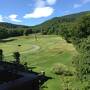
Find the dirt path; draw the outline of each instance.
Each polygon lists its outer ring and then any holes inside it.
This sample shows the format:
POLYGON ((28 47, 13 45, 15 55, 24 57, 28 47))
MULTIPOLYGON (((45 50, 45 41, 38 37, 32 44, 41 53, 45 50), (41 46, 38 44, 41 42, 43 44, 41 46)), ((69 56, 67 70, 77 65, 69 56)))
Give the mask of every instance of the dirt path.
MULTIPOLYGON (((30 52, 34 52, 40 49, 40 46, 36 45, 32 45, 32 49, 30 49, 20 52, 20 54, 29 53, 30 52)), ((9 55, 5 55, 5 58, 7 56, 11 56, 13 54, 7 54, 9 55)))

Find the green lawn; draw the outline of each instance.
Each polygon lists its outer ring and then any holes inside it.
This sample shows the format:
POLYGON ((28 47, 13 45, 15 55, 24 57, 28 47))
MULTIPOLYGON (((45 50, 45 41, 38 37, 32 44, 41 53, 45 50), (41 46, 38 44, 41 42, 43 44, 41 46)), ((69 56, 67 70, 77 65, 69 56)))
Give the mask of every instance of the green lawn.
POLYGON ((22 63, 27 62, 28 62, 28 66, 32 67, 36 67, 32 70, 39 72, 42 71, 42 70, 46 72, 46 75, 53 78, 53 79, 48 80, 45 84, 46 88, 43 90, 63 90, 62 85, 63 80, 62 77, 57 75, 53 74, 52 69, 54 65, 54 64, 59 63, 61 63, 67 65, 67 67, 72 65, 71 64, 71 63, 73 55, 77 54, 76 53, 75 49, 72 44, 65 43, 67 42, 60 37, 55 35, 45 35, 47 36, 42 35, 38 35, 38 40, 36 41, 34 37, 34 35, 29 35, 31 36, 24 36, 11 38, 7 39, 7 42, 1 42, 0 45, 0 49, 3 49, 4 50, 5 60, 13 61, 11 60, 13 60, 12 53, 12 52, 17 51, 19 51, 21 54, 21 61, 22 63), (18 45, 23 45, 20 47, 18 47, 18 45), (12 39, 12 41, 9 40, 12 39))

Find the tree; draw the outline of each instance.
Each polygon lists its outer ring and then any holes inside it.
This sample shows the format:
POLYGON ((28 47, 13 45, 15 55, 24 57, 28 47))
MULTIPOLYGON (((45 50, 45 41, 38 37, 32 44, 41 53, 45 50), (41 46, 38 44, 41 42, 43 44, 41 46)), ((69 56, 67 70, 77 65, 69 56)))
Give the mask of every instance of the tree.
POLYGON ((8 30, 4 28, 0 28, 0 39, 3 39, 8 37, 8 30))
POLYGON ((4 50, 0 49, 0 61, 3 61, 3 51, 4 50))
POLYGON ((27 36, 30 34, 32 34, 32 29, 25 29, 24 31, 24 35, 27 36))
MULTIPOLYGON (((76 30, 73 31, 75 32, 73 37, 75 38, 79 38, 78 39, 79 40, 81 41, 77 44, 75 44, 76 47, 78 48, 76 48, 79 54, 80 55, 77 55, 74 61, 75 62, 75 66, 77 71, 77 76, 78 76, 80 80, 88 80, 88 77, 90 77, 90 29, 89 31, 90 25, 90 15, 87 15, 83 17, 79 20, 77 27, 76 25, 76 30)), ((76 41, 77 39, 75 40, 74 41, 74 42, 78 42, 76 41)))
POLYGON ((14 52, 13 55, 16 61, 16 63, 18 63, 19 65, 20 61, 20 53, 18 52, 14 52))

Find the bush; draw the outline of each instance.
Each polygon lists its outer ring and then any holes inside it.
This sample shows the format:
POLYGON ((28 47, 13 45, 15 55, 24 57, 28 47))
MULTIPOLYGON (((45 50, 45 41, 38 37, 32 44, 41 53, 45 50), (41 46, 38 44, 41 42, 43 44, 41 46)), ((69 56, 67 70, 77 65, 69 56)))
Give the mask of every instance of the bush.
POLYGON ((4 60, 3 59, 3 51, 4 50, 0 49, 0 61, 4 60))
POLYGON ((14 51, 13 56, 16 60, 17 63, 20 63, 20 53, 19 52, 15 52, 14 51))
POLYGON ((53 68, 53 71, 55 74, 67 76, 72 76, 74 73, 75 72, 73 68, 69 68, 63 64, 55 64, 53 68))

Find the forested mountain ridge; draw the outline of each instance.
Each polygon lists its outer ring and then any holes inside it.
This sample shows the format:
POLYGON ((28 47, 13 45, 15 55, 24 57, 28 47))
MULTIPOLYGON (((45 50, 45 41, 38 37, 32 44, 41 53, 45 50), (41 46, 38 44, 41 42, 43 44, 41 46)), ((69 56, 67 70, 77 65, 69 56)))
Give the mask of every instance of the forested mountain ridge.
POLYGON ((48 21, 48 23, 51 22, 60 22, 58 23, 62 22, 60 23, 67 22, 72 22, 76 20, 77 18, 89 13, 90 13, 90 11, 86 11, 84 12, 83 12, 72 14, 59 17, 56 17, 52 19, 41 24, 42 25, 47 23, 48 21))
POLYGON ((61 31, 61 26, 64 24, 68 24, 73 23, 79 18, 87 14, 90 14, 90 11, 86 11, 78 13, 62 16, 60 17, 56 17, 47 21, 44 22, 44 23, 31 27, 38 32, 41 32, 43 34, 59 34, 61 31))
MULTIPOLYGON (((62 31, 63 27, 64 29, 68 27, 70 28, 72 26, 72 22, 73 23, 79 18, 87 14, 90 14, 90 11, 84 11, 86 12, 82 12, 74 14, 64 16, 60 17, 56 17, 50 20, 46 21, 43 23, 35 26, 31 26, 19 25, 3 22, 0 22, 0 39, 6 38, 9 37, 17 36, 26 35, 34 33, 38 33, 38 32, 46 35, 47 34, 54 34, 58 35, 59 34, 63 34, 62 31)), ((67 31, 63 32, 66 33, 67 33, 67 31)))
POLYGON ((0 27, 9 28, 28 28, 30 26, 23 25, 19 25, 8 23, 4 22, 0 22, 0 27))
POLYGON ((30 26, 20 25, 13 24, 4 22, 0 22, 0 39, 8 38, 9 37, 20 36, 25 35, 32 34, 32 28, 31 30, 30 26))

